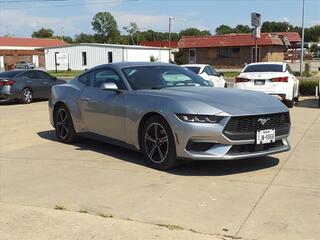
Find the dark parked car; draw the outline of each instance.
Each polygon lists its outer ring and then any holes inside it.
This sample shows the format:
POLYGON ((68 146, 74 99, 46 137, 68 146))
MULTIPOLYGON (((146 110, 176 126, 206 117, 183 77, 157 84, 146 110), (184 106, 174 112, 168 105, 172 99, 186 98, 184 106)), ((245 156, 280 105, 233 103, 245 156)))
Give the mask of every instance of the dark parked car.
POLYGON ((14 70, 0 73, 0 99, 19 100, 23 103, 31 103, 35 99, 48 99, 51 93, 51 87, 55 85, 62 84, 66 83, 66 81, 58 79, 54 77, 43 71, 37 70, 14 70))

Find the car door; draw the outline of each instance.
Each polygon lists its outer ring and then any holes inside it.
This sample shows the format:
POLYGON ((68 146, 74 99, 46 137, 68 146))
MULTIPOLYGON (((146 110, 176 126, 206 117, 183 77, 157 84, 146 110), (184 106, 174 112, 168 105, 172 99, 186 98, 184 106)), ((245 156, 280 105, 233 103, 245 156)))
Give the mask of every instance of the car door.
POLYGON ((54 78, 50 75, 45 72, 41 71, 36 71, 38 75, 39 80, 41 80, 43 84, 42 88, 41 86, 43 92, 42 93, 44 98, 49 98, 49 97, 51 94, 51 89, 52 87, 55 83, 54 78))
POLYGON ((111 138, 123 141, 125 140, 125 129, 126 107, 126 89, 122 79, 120 77, 114 70, 107 68, 101 68, 90 73, 90 85, 85 88, 81 94, 80 99, 80 108, 82 113, 82 117, 90 133, 91 132, 111 138), (100 89, 101 84, 111 82, 116 84, 120 90, 124 90, 122 93, 100 89))
POLYGON ((24 79, 26 83, 26 87, 29 87, 33 92, 33 97, 36 98, 45 98, 45 93, 44 82, 37 73, 37 71, 31 70, 29 71, 27 71, 23 76, 24 79))

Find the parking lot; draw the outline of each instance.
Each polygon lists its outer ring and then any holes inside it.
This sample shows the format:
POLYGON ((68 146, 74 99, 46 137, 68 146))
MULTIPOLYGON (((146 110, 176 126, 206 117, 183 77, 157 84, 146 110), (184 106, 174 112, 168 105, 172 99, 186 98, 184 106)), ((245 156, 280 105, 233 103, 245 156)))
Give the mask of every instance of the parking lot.
POLYGON ((27 105, 5 103, 0 105, 0 197, 1 202, 0 231, 6 239, 41 239, 42 230, 50 229, 52 239, 67 239, 68 225, 72 228, 73 233, 82 232, 76 239, 86 236, 109 236, 103 239, 184 239, 230 239, 234 238, 251 239, 319 239, 320 204, 320 109, 315 107, 316 100, 305 98, 291 110, 292 131, 290 135, 291 151, 263 158, 232 161, 190 162, 177 169, 165 173, 145 167, 142 155, 133 151, 94 141, 82 139, 71 146, 57 142, 54 131, 49 122, 47 101, 38 102, 27 105), (90 218, 90 224, 85 226, 87 220, 83 218, 90 218), (56 211, 55 207, 66 211, 56 211), (98 231, 94 224, 100 227, 98 231))

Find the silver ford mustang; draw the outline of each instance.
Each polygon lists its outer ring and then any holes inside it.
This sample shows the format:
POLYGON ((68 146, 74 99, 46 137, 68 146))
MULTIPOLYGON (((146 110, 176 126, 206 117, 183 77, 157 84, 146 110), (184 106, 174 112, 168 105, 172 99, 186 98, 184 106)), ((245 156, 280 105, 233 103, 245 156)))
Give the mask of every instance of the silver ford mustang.
POLYGON ((159 63, 132 63, 125 62, 98 66, 89 70, 66 84, 52 87, 52 95, 49 100, 50 118, 52 124, 55 128, 58 139, 62 142, 69 143, 73 141, 77 135, 83 135, 100 140, 132 148, 141 151, 151 167, 162 170, 175 167, 180 159, 207 160, 224 160, 257 157, 287 151, 291 148, 287 139, 290 129, 290 119, 288 109, 279 101, 273 97, 260 92, 231 89, 224 89, 212 88, 201 78, 192 72, 175 65, 159 63))

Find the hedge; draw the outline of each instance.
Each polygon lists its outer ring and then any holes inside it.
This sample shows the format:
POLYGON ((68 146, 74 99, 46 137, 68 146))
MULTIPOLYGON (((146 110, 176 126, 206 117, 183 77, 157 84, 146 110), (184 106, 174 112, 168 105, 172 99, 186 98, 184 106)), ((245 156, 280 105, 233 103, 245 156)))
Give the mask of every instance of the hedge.
POLYGON ((319 87, 319 80, 300 80, 299 87, 300 94, 303 95, 309 96, 312 95, 314 96, 315 94, 315 90, 318 85, 319 87))

